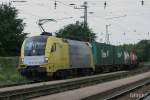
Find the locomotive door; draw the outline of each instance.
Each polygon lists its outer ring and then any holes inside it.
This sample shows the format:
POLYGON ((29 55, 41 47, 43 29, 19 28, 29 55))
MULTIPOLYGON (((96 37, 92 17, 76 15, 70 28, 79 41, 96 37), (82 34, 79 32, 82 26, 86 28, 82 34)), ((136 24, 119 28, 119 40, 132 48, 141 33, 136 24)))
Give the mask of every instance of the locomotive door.
POLYGON ((58 69, 61 63, 61 62, 60 58, 61 60, 60 56, 61 58, 60 49, 60 45, 58 43, 54 43, 51 48, 50 59, 50 64, 51 62, 54 66, 54 68, 52 69, 57 70, 58 69))

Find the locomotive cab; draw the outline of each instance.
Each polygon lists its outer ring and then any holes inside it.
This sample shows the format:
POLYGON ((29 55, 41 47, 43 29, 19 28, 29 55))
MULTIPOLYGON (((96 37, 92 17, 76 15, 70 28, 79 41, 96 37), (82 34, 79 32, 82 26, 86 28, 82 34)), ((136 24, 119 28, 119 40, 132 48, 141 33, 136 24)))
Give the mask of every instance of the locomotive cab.
POLYGON ((46 36, 42 35, 44 36, 37 36, 31 37, 26 39, 23 44, 21 50, 21 56, 20 63, 18 68, 21 74, 26 77, 29 78, 34 78, 35 80, 35 77, 39 78, 48 76, 52 76, 53 72, 54 72, 60 68, 58 67, 64 68, 68 66, 68 48, 67 44, 63 42, 59 39, 55 37, 51 36, 46 36))

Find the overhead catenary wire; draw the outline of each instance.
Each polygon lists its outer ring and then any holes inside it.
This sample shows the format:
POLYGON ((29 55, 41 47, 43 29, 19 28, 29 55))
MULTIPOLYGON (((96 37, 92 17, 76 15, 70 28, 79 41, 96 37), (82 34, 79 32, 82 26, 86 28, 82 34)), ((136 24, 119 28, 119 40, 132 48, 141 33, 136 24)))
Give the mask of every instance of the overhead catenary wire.
MULTIPOLYGON (((69 5, 64 3, 61 1, 57 0, 57 2, 58 2, 66 6, 73 8, 73 7, 69 5)), ((101 2, 103 2, 102 0, 101 2)), ((39 4, 38 6, 40 6, 39 4)), ((56 0, 55 0, 55 1, 56 1, 56 0)))
MULTIPOLYGON (((106 18, 108 20, 118 20, 118 18, 123 18, 120 20, 125 20, 124 15, 127 15, 127 18, 132 17, 142 16, 138 18, 143 18, 143 15, 149 15, 149 11, 145 9, 149 9, 148 5, 150 5, 150 2, 145 0, 144 5, 145 6, 141 6, 141 0, 137 1, 134 0, 135 2, 130 1, 126 2, 122 7, 122 1, 116 0, 118 2, 116 3, 112 1, 116 1, 114 0, 106 0, 109 4, 105 11, 103 8, 102 10, 103 4, 105 0, 85 0, 88 2, 89 10, 93 11, 94 9, 94 14, 93 14, 87 17, 91 18, 88 20, 93 20, 94 18, 99 19, 104 19, 105 22, 106 18), (112 7, 114 7, 116 6, 117 9, 116 9, 112 11, 111 10, 112 7), (134 5, 136 1, 136 6, 133 6, 133 3, 134 5), (126 7, 127 3, 130 7, 126 7), (119 10, 117 7, 121 8, 119 10), (138 10, 141 9, 140 11, 138 10), (121 13, 123 12, 124 14, 121 13), (100 15, 103 14, 102 16, 100 15)), ((58 10, 55 10, 56 15, 62 13, 60 12, 64 13, 65 12, 64 16, 62 16, 56 17, 61 19, 61 17, 69 16, 73 17, 65 20, 73 19, 74 21, 79 19, 76 16, 79 14, 75 14, 73 8, 74 10, 74 6, 71 6, 68 4, 72 3, 76 3, 78 5, 84 2, 80 0, 69 0, 71 1, 63 0, 57 0, 55 1, 60 1, 58 5, 56 5, 60 7, 59 8, 58 10), (69 10, 66 8, 69 7, 73 9, 69 10), (63 8, 65 9, 60 9, 63 8), (67 7, 64 7, 65 6, 67 7)), ((27 6, 36 5, 38 7, 49 9, 51 7, 53 7, 53 4, 55 0, 51 1, 51 5, 50 3, 40 2, 34 2, 32 3, 33 0, 30 1, 32 2, 28 1, 30 3, 24 3, 18 6, 20 6, 29 5, 27 6)), ((25 11, 21 11, 21 13, 26 15, 33 16, 33 18, 44 18, 42 17, 46 18, 46 16, 42 16, 45 14, 42 12, 44 14, 39 15, 35 12, 25 11)), ((118 27, 122 27, 123 26, 124 28, 126 27, 119 22, 114 21, 111 23, 116 23, 118 27), (118 25, 119 24, 121 25, 118 25)), ((16 5, 20 4, 21 3, 16 3, 16 5)), ((122 31, 127 30, 125 29, 122 31)), ((126 0, 122 0, 124 1, 126 0)), ((107 21, 106 22, 107 24, 107 21)))

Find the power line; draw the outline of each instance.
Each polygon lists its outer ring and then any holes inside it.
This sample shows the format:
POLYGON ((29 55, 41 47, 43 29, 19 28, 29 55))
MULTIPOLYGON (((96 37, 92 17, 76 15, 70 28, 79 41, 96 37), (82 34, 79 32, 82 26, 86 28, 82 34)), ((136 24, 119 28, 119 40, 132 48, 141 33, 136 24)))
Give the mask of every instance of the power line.
MULTIPOLYGON (((68 0, 70 1, 66 0, 60 0, 63 2, 83 2, 83 0, 81 1, 77 0, 79 1, 75 0, 68 0)), ((104 1, 96 0, 85 0, 88 2, 102 2, 104 1)))
MULTIPOLYGON (((84 2, 84 3, 81 7, 77 8, 79 7, 74 7, 74 9, 80 9, 78 10, 83 9, 84 11, 84 27, 86 30, 87 24, 87 2, 84 2)), ((58 1, 55 0, 55 4, 54 2, 55 8, 57 4, 56 2, 58 2, 62 4, 73 8, 73 7, 62 2, 58 1)), ((74 5, 76 4, 72 4, 70 5, 74 5)))
POLYGON ((54 6, 56 7, 58 5, 57 2, 66 6, 73 8, 71 5, 68 5, 62 2, 57 0, 58 1, 55 0, 54 6))
POLYGON ((125 14, 126 15, 118 16, 114 17, 106 18, 107 20, 116 19, 128 16, 125 14))

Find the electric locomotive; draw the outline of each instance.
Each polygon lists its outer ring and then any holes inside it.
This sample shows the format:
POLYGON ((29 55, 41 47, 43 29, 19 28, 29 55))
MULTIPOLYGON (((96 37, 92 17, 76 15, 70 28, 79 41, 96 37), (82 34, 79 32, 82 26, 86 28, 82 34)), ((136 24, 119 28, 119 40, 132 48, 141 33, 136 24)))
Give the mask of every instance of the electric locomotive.
POLYGON ((91 47, 89 43, 88 42, 84 42, 72 40, 65 39, 59 38, 52 36, 48 36, 42 35, 40 36, 36 36, 30 37, 24 40, 21 50, 21 52, 20 63, 18 68, 21 74, 26 77, 29 78, 35 78, 52 77, 62 77, 68 75, 66 76, 73 74, 80 74, 89 73, 93 72, 94 68, 92 53, 91 47))

